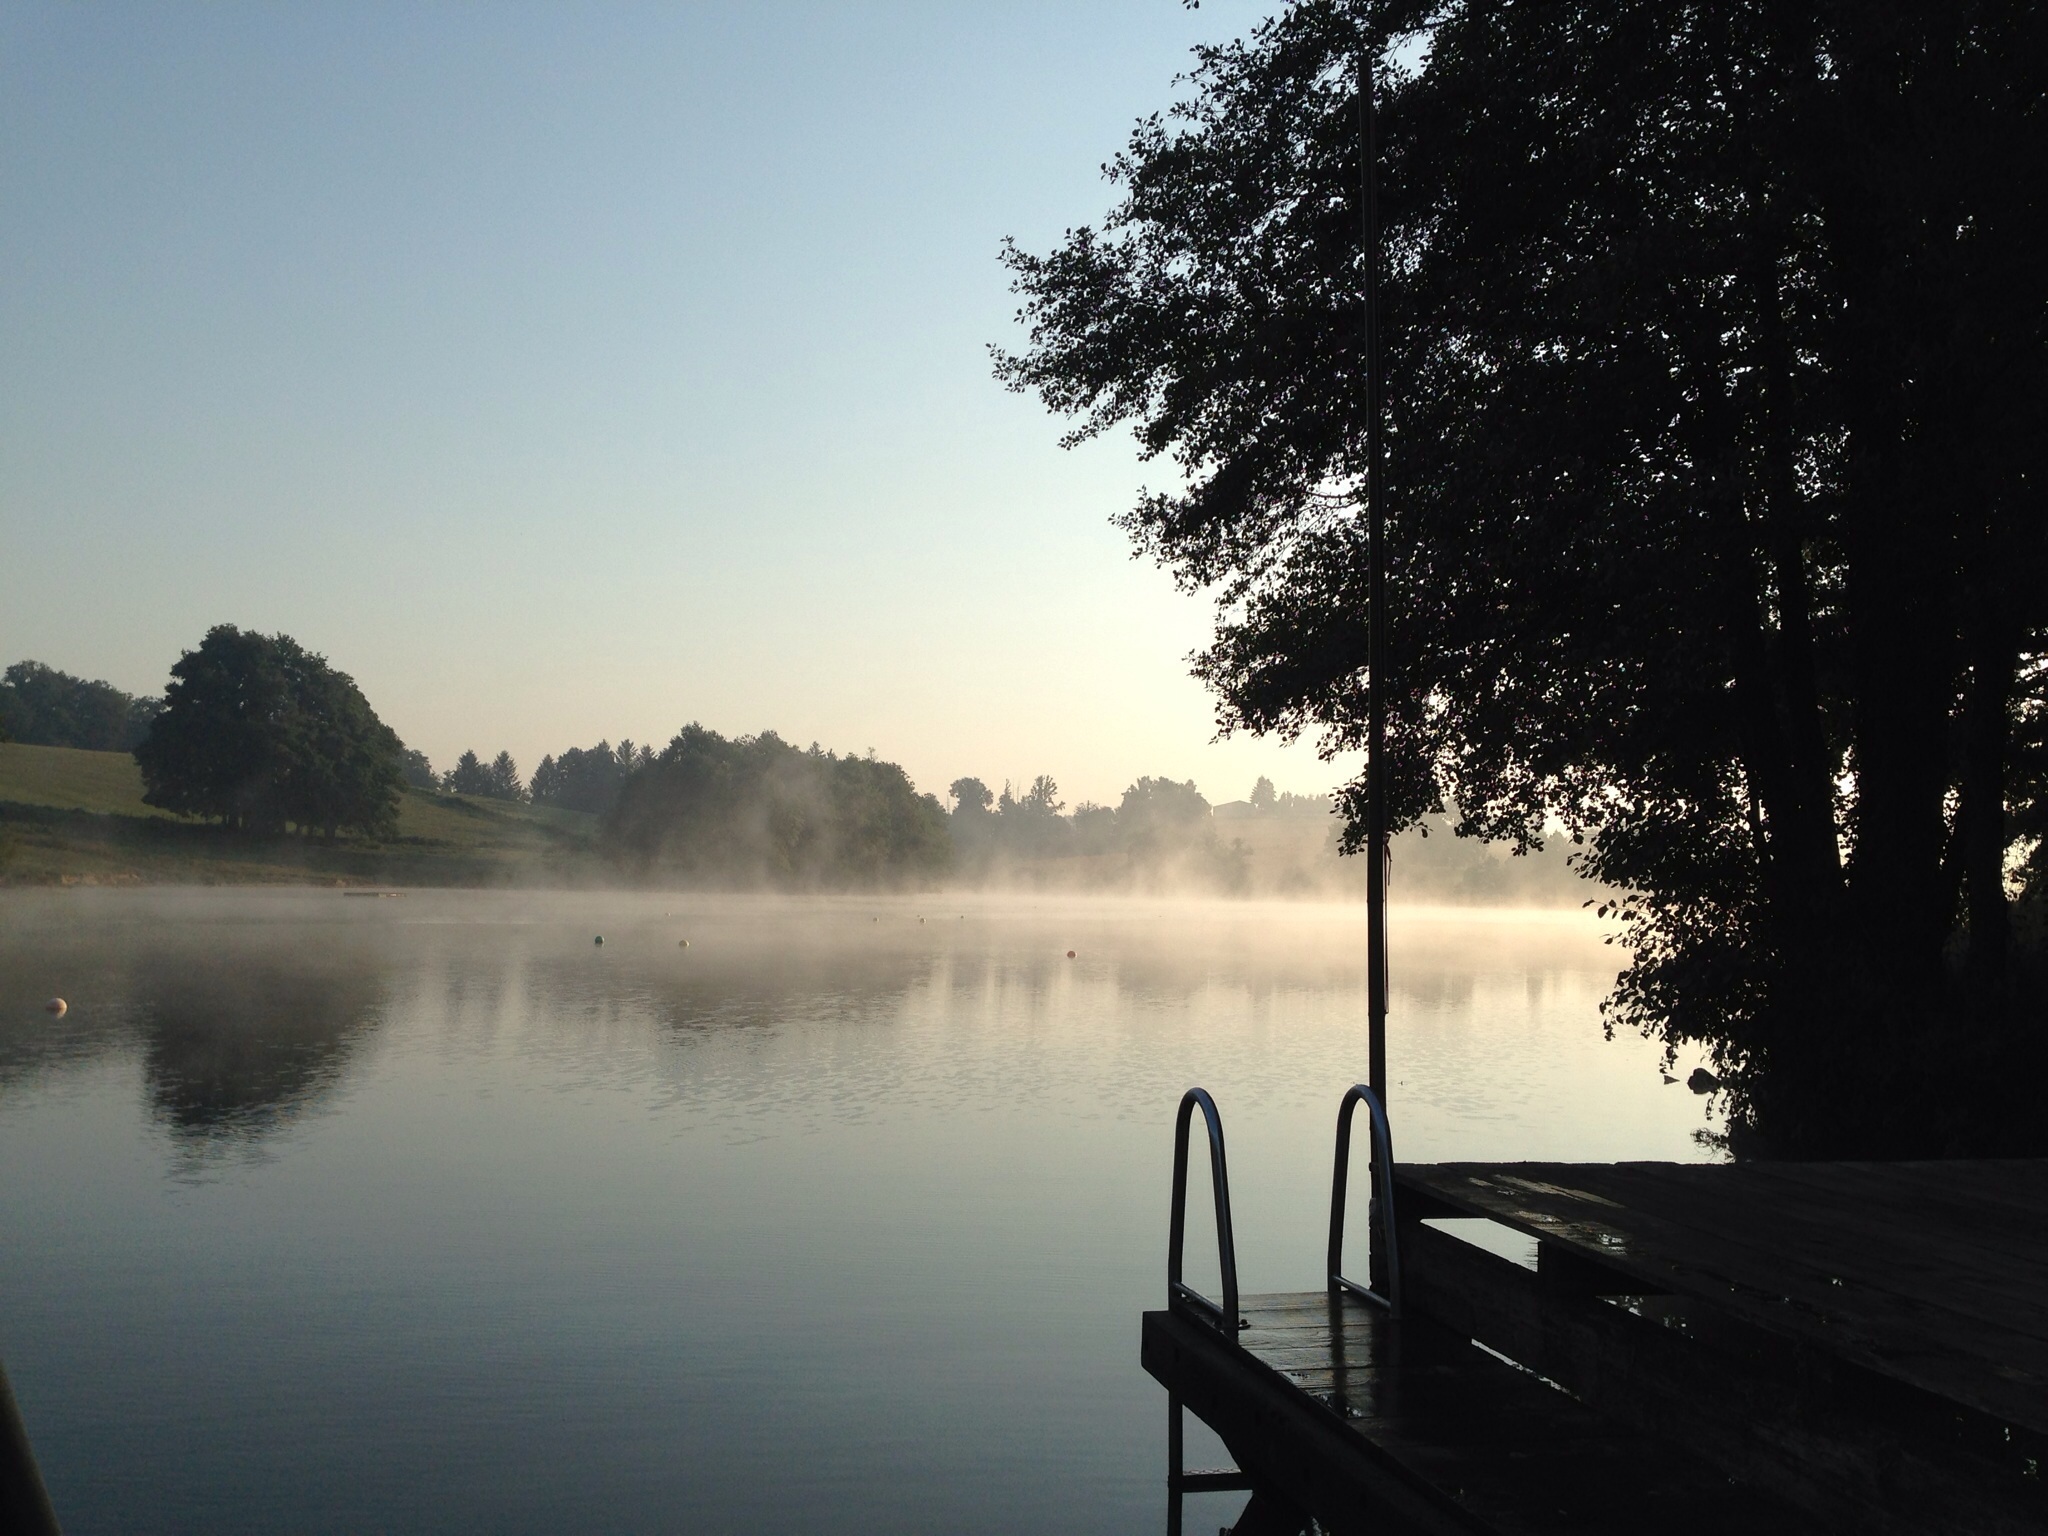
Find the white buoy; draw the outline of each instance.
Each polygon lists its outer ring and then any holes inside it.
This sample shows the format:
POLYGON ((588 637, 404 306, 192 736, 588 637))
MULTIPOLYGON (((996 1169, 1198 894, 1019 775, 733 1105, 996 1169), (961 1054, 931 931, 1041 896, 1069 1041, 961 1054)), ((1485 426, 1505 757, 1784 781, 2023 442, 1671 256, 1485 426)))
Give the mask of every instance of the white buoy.
POLYGON ((679 947, 687 950, 690 946, 690 941, 684 939, 679 941, 679 947))
POLYGON ((68 1005, 65 999, 58 997, 53 997, 46 1002, 45 1011, 57 1017, 63 1017, 68 1011, 68 1005))

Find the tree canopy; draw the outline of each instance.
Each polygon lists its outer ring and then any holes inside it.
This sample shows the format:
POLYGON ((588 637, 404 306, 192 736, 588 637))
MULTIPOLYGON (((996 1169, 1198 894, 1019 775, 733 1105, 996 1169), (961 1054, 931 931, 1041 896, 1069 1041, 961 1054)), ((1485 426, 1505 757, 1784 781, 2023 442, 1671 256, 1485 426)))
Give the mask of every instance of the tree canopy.
POLYGON ((143 773, 146 803, 180 813, 216 818, 230 827, 273 834, 295 828, 332 837, 344 829, 374 835, 394 829, 401 783, 402 743, 379 719, 352 679, 284 634, 269 636, 220 624, 173 666, 163 709, 133 753, 143 773))
MULTIPOLYGON (((1141 123, 1108 170, 1121 201, 1045 255, 1008 249, 1030 341, 996 361, 1001 378, 1078 420, 1070 441, 1126 427, 1173 475, 1124 519, 1138 545, 1219 604, 1215 641, 1196 659, 1227 728, 1314 734, 1332 751, 1362 746, 1366 719, 1364 516, 1379 494, 1388 524, 1390 765, 1397 826, 1451 804, 1465 832, 1530 844, 1562 827, 1592 874, 1632 894, 1619 910, 1633 958, 1609 1007, 1614 1020, 1714 1051, 1738 1144, 1792 1152, 2038 1150, 2043 1129, 2019 1091, 2048 1060, 2035 959, 2014 953, 2006 867, 2030 848, 2048 625, 2048 287, 2039 276, 2048 190, 2048 12, 2018 3, 1593 0, 1306 0, 1236 43, 1200 50, 1181 107, 1141 123), (1378 355, 1386 412, 1385 484, 1367 486, 1360 62, 1375 60, 1383 249, 1378 355)), ((1363 784, 1346 796, 1360 834, 1363 784)))

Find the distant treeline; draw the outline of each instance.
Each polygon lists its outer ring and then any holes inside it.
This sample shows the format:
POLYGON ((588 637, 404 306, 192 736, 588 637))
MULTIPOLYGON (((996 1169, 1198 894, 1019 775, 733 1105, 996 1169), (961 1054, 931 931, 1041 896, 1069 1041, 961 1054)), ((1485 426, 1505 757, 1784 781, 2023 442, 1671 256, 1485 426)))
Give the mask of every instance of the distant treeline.
POLYGON ((139 744, 164 706, 161 698, 133 696, 104 681, 83 679, 30 659, 8 666, 0 677, 0 741, 10 740, 24 744, 104 751, 129 751, 139 744))
POLYGON ((464 751, 452 769, 437 774, 425 754, 408 750, 405 770, 407 782, 419 789, 546 806, 601 815, 611 808, 629 774, 655 760, 653 750, 623 738, 616 748, 604 740, 592 748, 570 748, 557 757, 544 755, 529 785, 522 780, 517 762, 509 751, 501 751, 487 764, 474 749, 464 751))
MULTIPOLYGON (((291 639, 219 625, 175 664, 165 698, 143 700, 29 661, 8 668, 0 685, 0 721, 22 743, 132 751, 143 771, 147 803, 253 834, 388 837, 396 833, 402 786, 440 795, 528 804, 595 817, 593 846, 615 877, 634 882, 812 889, 968 884, 1348 898, 1362 893, 1364 864, 1336 856, 1342 824, 1329 797, 1281 793, 1261 777, 1244 800, 1213 806, 1193 782, 1141 775, 1112 806, 1084 801, 1068 809, 1051 775, 997 791, 975 776, 952 781, 949 810, 892 762, 791 745, 773 732, 730 738, 692 723, 659 751, 626 738, 544 756, 527 783, 511 753, 466 751, 443 773, 384 726, 351 678, 291 639)), ((1556 854, 1516 860, 1469 840, 1409 833, 1395 843, 1395 887, 1412 900, 1576 902, 1585 892, 1556 854)))
POLYGON ((901 766, 876 759, 794 747, 771 732, 731 739, 692 723, 656 755, 633 764, 600 824, 600 844, 634 873, 700 883, 825 887, 927 884, 945 874, 953 860, 945 816, 934 796, 918 794, 901 766))
POLYGON ((446 792, 534 804, 597 815, 599 848, 631 879, 731 886, 823 889, 932 883, 950 870, 954 856, 946 816, 934 796, 917 794, 904 770, 894 763, 791 745, 774 733, 728 738, 693 722, 658 752, 627 739, 545 756, 526 785, 508 751, 486 765, 472 749, 434 783, 446 792))
MULTIPOLYGON (((1363 899, 1366 873, 1365 861, 1338 855, 1344 824, 1332 797, 1276 792, 1271 780, 1261 776, 1246 799, 1212 806, 1193 783, 1145 776, 1133 782, 1115 807, 1084 802, 1067 811, 1052 777, 1041 775, 1019 794, 1009 783, 998 795, 975 777, 953 781, 950 822, 958 875, 969 882, 1056 888, 1173 891, 1264 897, 1363 899)), ((1565 851, 1553 848, 1515 857, 1500 847, 1452 835, 1449 817, 1435 816, 1395 840, 1390 867, 1393 888, 1407 903, 1578 905, 1592 891, 1570 866, 1565 851)))
POLYGON ((1249 854, 1242 843, 1219 835, 1211 805, 1193 782, 1143 775, 1128 787, 1115 807, 1083 801, 1067 812, 1054 778, 1040 774, 1018 795, 1007 781, 999 795, 976 777, 957 778, 948 789, 955 804, 949 820, 960 872, 969 879, 1119 885, 1131 882, 1184 885, 1229 893, 1245 888, 1249 854))

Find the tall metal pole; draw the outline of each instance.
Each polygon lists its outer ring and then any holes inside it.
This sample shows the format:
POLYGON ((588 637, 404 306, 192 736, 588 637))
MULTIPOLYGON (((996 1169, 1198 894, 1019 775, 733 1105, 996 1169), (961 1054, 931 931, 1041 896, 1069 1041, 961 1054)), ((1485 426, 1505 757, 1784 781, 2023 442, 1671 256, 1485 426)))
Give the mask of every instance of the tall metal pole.
POLYGON ((1367 856, 1369 1048, 1367 1081, 1384 1105, 1387 1093, 1387 1047, 1388 975, 1387 964, 1388 780, 1386 754, 1385 482, 1381 414, 1382 400, 1380 298, 1381 237, 1376 194, 1377 134, 1373 51, 1368 37, 1361 48, 1359 78, 1365 301, 1364 338, 1366 364, 1368 587, 1367 663, 1369 676, 1367 856))

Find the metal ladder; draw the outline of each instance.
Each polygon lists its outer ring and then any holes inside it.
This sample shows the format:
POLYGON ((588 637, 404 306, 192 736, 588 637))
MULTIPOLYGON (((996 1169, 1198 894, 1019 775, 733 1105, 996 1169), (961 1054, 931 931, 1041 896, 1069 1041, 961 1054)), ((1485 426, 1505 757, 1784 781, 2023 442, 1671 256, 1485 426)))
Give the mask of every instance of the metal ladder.
MULTIPOLYGON (((1168 1262, 1168 1308, 1213 1329, 1234 1343, 1247 1321, 1241 1314, 1224 1136, 1219 1112, 1210 1094, 1198 1085, 1185 1092, 1176 1114, 1168 1262), (1204 1296, 1184 1281, 1188 1162, 1193 1114, 1200 1109, 1208 1138, 1222 1296, 1218 1301, 1204 1296)), ((1337 1121, 1325 1282, 1331 1293, 1350 1292, 1398 1319, 1402 1310, 1400 1269, 1396 1239, 1390 1126, 1381 1099, 1368 1085, 1356 1084, 1343 1095, 1337 1121), (1370 1126, 1369 1219, 1379 1232, 1369 1254, 1368 1283, 1345 1276, 1342 1263, 1353 1117, 1360 1103, 1367 1107, 1370 1126)), ((1239 1468, 1189 1469, 1184 1466, 1184 1408, 1178 1394, 1168 1394, 1168 1536, 1182 1536, 1184 1495, 1201 1492, 1253 1491, 1245 1516, 1256 1526, 1259 1499, 1255 1480, 1239 1468)))

